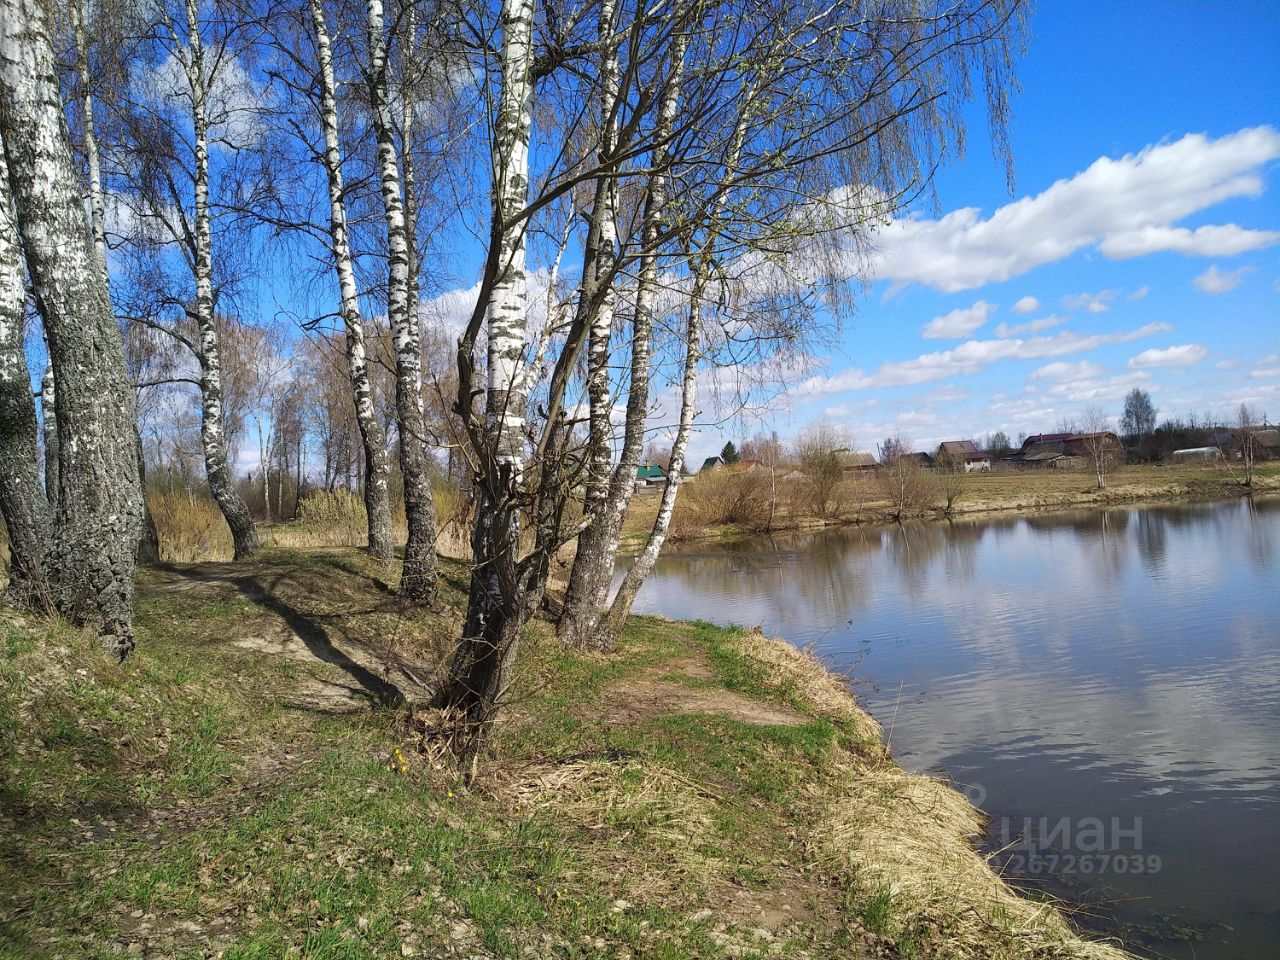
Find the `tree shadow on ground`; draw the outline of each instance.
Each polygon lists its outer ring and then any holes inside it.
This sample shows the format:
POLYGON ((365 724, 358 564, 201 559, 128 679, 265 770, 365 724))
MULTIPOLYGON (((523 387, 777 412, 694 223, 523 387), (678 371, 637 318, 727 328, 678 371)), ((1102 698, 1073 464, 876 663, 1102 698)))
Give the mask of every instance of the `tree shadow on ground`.
POLYGON ((279 616, 315 657, 344 671, 381 705, 397 707, 405 704, 408 700, 400 689, 353 659, 334 644, 324 626, 314 617, 305 613, 281 599, 275 589, 282 577, 277 577, 271 587, 266 587, 253 577, 241 576, 229 580, 247 600, 279 616))

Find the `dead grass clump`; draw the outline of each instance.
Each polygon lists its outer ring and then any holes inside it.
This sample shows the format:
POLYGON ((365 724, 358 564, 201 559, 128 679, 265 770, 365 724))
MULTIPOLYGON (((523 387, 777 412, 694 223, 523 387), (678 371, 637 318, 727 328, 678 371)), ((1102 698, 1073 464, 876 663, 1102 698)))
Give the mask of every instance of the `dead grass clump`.
POLYGON ((291 533, 304 533, 312 542, 304 545, 350 546, 356 547, 364 545, 367 539, 367 514, 362 498, 353 492, 341 488, 332 490, 324 490, 308 495, 299 504, 299 522, 291 533))
POLYGON ((818 715, 852 724, 858 738, 879 743, 881 736, 881 726, 861 708, 843 680, 832 672, 811 652, 799 649, 782 640, 765 636, 757 631, 739 633, 733 640, 742 655, 764 666, 762 683, 788 691, 805 706, 818 715))
POLYGON ((181 563, 205 560, 231 560, 233 555, 233 545, 229 529, 216 504, 208 498, 191 493, 175 492, 152 492, 147 494, 147 501, 156 524, 163 561, 181 563))
POLYGON ((816 832, 818 858, 847 884, 859 899, 879 903, 889 935, 909 939, 914 931, 936 931, 924 941, 944 945, 948 956, 992 960, 1053 960, 1121 960, 1130 956, 1117 948, 1079 938, 1054 905, 1023 899, 1002 881, 972 846, 981 829, 981 815, 961 794, 938 780, 907 772, 889 761, 866 766, 849 762, 837 770, 821 821, 825 825, 816 832))
POLYGON ((561 763, 540 764, 525 769, 515 783, 501 786, 501 794, 511 799, 523 815, 542 812, 559 820, 567 820, 602 840, 616 839, 611 853, 625 857, 629 848, 636 860, 636 869, 630 872, 634 896, 658 898, 678 886, 682 878, 706 878, 714 873, 719 865, 715 821, 716 799, 676 773, 650 763, 594 758, 561 763))

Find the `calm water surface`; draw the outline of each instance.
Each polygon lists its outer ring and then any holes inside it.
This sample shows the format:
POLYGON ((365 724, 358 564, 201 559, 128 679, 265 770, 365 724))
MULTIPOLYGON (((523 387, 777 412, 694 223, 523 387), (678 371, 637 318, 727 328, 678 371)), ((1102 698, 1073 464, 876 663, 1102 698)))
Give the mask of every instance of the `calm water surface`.
POLYGON ((1161 507, 767 537, 724 546, 671 549, 640 593, 638 610, 748 625, 816 649, 833 667, 853 671, 855 690, 887 730, 896 757, 908 768, 949 774, 992 817, 988 846, 1008 875, 1084 905, 1079 921, 1159 956, 1216 960, 1280 956, 1280 499, 1161 507))

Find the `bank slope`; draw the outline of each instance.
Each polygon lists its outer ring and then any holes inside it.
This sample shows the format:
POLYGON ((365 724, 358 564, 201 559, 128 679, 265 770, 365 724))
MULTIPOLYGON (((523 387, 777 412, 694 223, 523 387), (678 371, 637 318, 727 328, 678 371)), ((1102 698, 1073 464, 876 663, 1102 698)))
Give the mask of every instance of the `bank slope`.
POLYGON ((139 609, 140 653, 121 668, 101 658, 88 638, 58 626, 0 612, 0 954, 6 956, 305 957, 1122 957, 1118 950, 1079 939, 1054 908, 1017 897, 970 846, 980 827, 977 812, 945 784, 905 773, 884 754, 878 729, 835 676, 793 648, 754 633, 635 617, 618 654, 607 658, 565 653, 542 624, 533 625, 513 709, 477 782, 469 791, 430 741, 431 713, 421 705, 462 608, 463 569, 448 567, 450 610, 422 613, 399 607, 381 570, 353 551, 267 551, 249 564, 172 567, 144 574, 139 609))

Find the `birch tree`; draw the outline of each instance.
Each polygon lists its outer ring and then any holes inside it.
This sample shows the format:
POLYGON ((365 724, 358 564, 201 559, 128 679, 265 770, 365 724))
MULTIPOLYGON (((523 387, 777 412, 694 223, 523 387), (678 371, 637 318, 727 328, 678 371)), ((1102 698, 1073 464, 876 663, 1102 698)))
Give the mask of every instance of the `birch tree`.
POLYGON ((58 387, 59 503, 47 559, 58 609, 73 622, 91 626, 108 652, 123 660, 134 646, 132 615, 134 563, 141 523, 141 501, 135 452, 135 411, 126 373, 121 339, 92 240, 86 227, 56 74, 47 10, 36 0, 5 0, 0 10, 0 130, 23 132, 21 137, 6 136, 3 145, 25 259, 44 324, 58 387))
MULTIPOLYGON (((85 160, 87 205, 90 231, 104 280, 110 290, 106 220, 100 152, 98 142, 94 92, 96 84, 90 65, 90 41, 85 24, 90 10, 86 0, 72 0, 68 7, 72 25, 72 35, 75 57, 75 71, 80 127, 80 142, 85 160)), ((142 489, 143 531, 139 544, 138 561, 145 563, 157 563, 161 559, 158 532, 146 500, 145 464, 141 435, 139 431, 136 440, 139 480, 142 489)), ((108 36, 99 39, 108 43, 112 38, 108 36)), ((135 406, 139 400, 135 387, 135 406)))
POLYGON ((395 392, 400 458, 408 532, 400 586, 401 595, 415 602, 433 599, 438 574, 436 551, 436 518, 430 480, 430 463, 422 391, 418 306, 412 295, 411 271, 413 259, 406 216, 391 107, 391 80, 388 61, 385 18, 381 0, 366 0, 368 59, 366 74, 371 119, 376 139, 378 172, 388 252, 387 309, 395 344, 395 392))
POLYGON ((376 414, 369 375, 364 326, 361 314, 357 281, 348 232, 342 156, 337 116, 337 90, 331 42, 322 0, 309 0, 308 5, 316 42, 317 72, 320 90, 319 116, 323 134, 323 160, 329 195, 331 252, 340 292, 340 309, 346 336, 346 358, 356 416, 364 452, 365 475, 364 498, 368 527, 368 547, 370 555, 378 559, 391 560, 393 549, 388 485, 389 469, 385 436, 376 414))
POLYGON ((29 372, 24 349, 24 323, 27 298, 17 226, 10 197, 3 145, 0 141, 0 513, 5 520, 10 556, 8 595, 11 602, 24 607, 47 605, 51 598, 45 571, 45 552, 51 535, 51 512, 39 479, 36 417, 29 372))
POLYGON ((254 105, 240 59, 250 24, 222 10, 205 11, 204 0, 185 0, 143 9, 150 19, 130 54, 140 62, 133 85, 133 100, 117 107, 114 167, 118 188, 117 197, 132 222, 132 232, 124 238, 132 256, 157 260, 134 272, 141 278, 123 299, 135 301, 122 310, 131 321, 161 330, 189 349, 197 364, 201 411, 201 444, 209 489, 232 533, 235 560, 243 560, 257 551, 260 543, 254 518, 235 486, 230 460, 222 349, 218 318, 230 276, 227 245, 222 245, 218 262, 214 256, 215 222, 232 217, 228 205, 252 204, 269 177, 247 159, 256 145, 254 105), (215 190, 212 155, 215 146, 221 154, 215 190), (225 194, 220 208, 217 193, 225 194))

